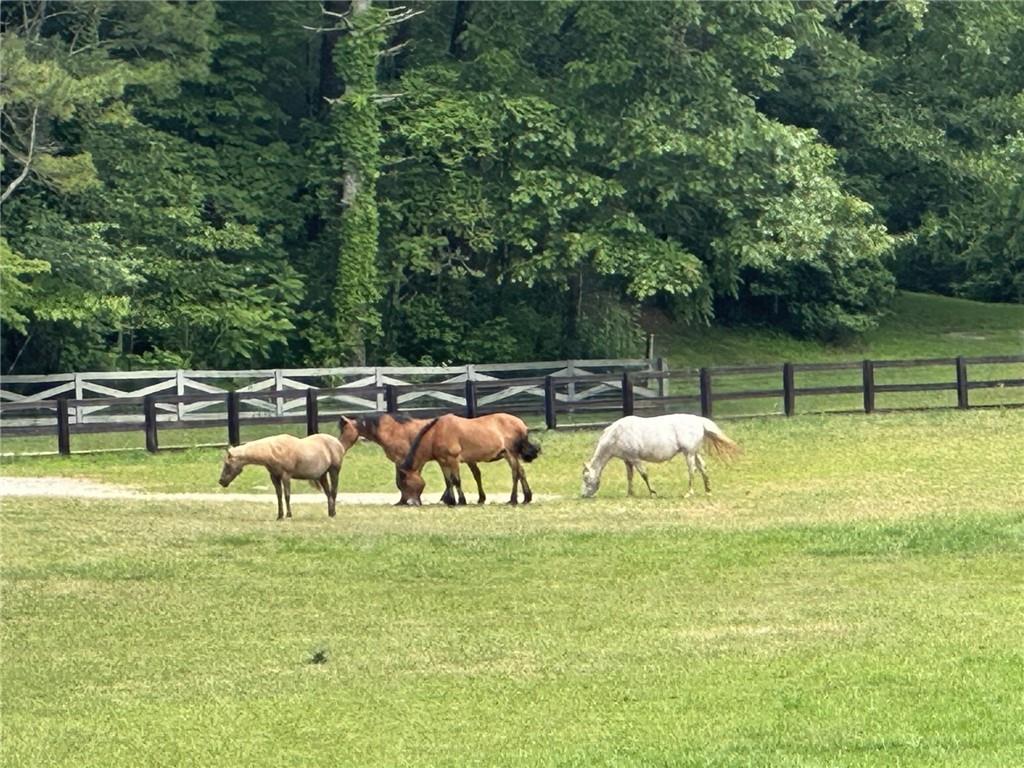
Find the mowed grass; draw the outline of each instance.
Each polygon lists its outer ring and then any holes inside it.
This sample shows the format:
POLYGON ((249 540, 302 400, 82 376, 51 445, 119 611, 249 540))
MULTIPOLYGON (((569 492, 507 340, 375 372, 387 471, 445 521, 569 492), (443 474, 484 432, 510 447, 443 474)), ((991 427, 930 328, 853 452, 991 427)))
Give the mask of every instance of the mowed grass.
MULTIPOLYGON (((537 433, 544 452, 528 469, 535 492, 550 497, 528 507, 343 507, 334 521, 313 505, 298 506, 295 519, 277 524, 270 490, 265 503, 208 503, 6 498, 3 503, 3 761, 4 766, 384 765, 651 766, 1004 766, 1024 764, 1024 520, 1024 412, 999 410, 737 421, 724 424, 746 451, 731 467, 712 462, 715 494, 687 499, 681 461, 650 468, 660 498, 626 498, 622 464, 610 464, 597 499, 578 500, 579 466, 597 440, 597 432, 537 433)), ((162 490, 211 490, 220 465, 218 451, 20 460, 4 464, 4 473, 79 476, 162 490)), ((387 491, 393 474, 376 447, 361 444, 346 458, 343 490, 387 491)), ((508 469, 495 463, 483 469, 492 500, 509 492, 508 469)), ((270 485, 251 468, 239 478, 245 491, 270 485)), ((433 500, 441 491, 435 475, 427 492, 433 500)))

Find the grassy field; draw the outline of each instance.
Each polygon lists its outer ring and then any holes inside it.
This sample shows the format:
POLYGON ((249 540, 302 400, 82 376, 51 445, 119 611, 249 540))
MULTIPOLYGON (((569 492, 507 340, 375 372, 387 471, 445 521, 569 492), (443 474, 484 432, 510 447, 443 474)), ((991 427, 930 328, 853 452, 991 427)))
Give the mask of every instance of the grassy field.
MULTIPOLYGON (((533 489, 547 498, 529 507, 345 507, 330 521, 319 506, 301 505, 293 520, 277 524, 267 476, 248 469, 228 492, 264 490, 266 502, 209 503, 6 498, 2 507, 3 665, 2 761, 5 766, 384 765, 438 766, 1004 766, 1024 764, 1024 480, 1024 411, 990 411, 743 420, 725 424, 746 451, 731 467, 713 463, 714 496, 685 499, 681 462, 651 468, 659 498, 627 499, 622 465, 610 465, 597 499, 578 500, 579 466, 593 448, 596 432, 538 433, 544 453, 529 469, 533 489)), ((217 450, 5 461, 3 474, 94 478, 154 490, 213 490, 220 466, 217 450)), ((392 473, 377 449, 360 444, 348 456, 341 480, 344 491, 387 491, 392 473)), ((509 491, 508 468, 488 464, 483 478, 494 501, 509 491)), ((440 482, 432 474, 427 495, 436 499, 440 482)))

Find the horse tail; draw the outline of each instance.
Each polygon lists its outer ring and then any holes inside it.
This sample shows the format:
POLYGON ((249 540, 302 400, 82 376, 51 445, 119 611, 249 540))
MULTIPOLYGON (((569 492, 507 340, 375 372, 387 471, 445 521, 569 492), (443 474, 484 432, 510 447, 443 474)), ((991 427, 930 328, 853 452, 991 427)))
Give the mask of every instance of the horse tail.
POLYGON ((437 422, 439 418, 434 418, 425 426, 421 429, 412 442, 409 450, 399 467, 402 470, 408 471, 412 469, 415 459, 415 455, 424 436, 437 422))
POLYGON ((528 434, 524 433, 517 440, 514 446, 515 454, 525 462, 532 462, 541 453, 541 447, 529 441, 528 434))
POLYGON ((708 443, 708 452, 726 461, 730 461, 742 453, 741 447, 727 436, 712 420, 704 418, 704 436, 708 443))

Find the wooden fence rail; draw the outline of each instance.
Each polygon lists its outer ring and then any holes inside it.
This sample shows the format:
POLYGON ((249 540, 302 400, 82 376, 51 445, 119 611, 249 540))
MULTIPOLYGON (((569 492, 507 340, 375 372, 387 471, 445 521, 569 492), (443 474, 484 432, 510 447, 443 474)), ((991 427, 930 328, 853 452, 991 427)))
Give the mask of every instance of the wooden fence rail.
MULTIPOLYGON (((132 396, 32 398, 0 403, 0 425, 5 439, 36 435, 55 435, 59 454, 71 454, 72 435, 143 429, 147 451, 159 451, 161 430, 219 426, 226 429, 226 444, 239 445, 242 425, 304 423, 307 434, 318 432, 323 418, 369 411, 407 412, 424 417, 452 411, 469 417, 499 411, 542 417, 547 428, 604 424, 617 415, 696 411, 707 417, 730 417, 715 412, 730 403, 769 400, 774 404, 769 414, 794 416, 800 403, 812 402, 812 412, 902 410, 953 406, 917 402, 880 410, 878 402, 894 394, 955 393, 957 408, 980 407, 970 401, 970 392, 986 390, 1024 390, 1024 355, 864 361, 855 362, 707 367, 670 371, 664 363, 596 373, 594 361, 558 367, 545 375, 510 378, 481 378, 471 369, 457 380, 408 383, 374 375, 372 382, 347 383, 337 387, 291 386, 287 377, 274 377, 285 386, 199 392, 153 392, 132 396), (942 380, 878 382, 879 372, 926 368, 945 370, 942 380), (798 378, 860 370, 860 383, 798 386, 798 378), (967 372, 1013 366, 1019 374, 972 380, 967 372), (859 408, 820 407, 819 399, 859 396, 859 408), (100 421, 74 419, 84 409, 118 408, 100 421), (754 377, 754 386, 738 389, 725 385, 739 377, 754 377), (203 409, 203 418, 181 418, 185 409, 203 409), (573 424, 559 423, 566 415, 573 424)), ((1024 393, 1019 396, 979 406, 1024 407, 1024 393)), ((521 371, 521 367, 506 366, 507 371, 521 371)))

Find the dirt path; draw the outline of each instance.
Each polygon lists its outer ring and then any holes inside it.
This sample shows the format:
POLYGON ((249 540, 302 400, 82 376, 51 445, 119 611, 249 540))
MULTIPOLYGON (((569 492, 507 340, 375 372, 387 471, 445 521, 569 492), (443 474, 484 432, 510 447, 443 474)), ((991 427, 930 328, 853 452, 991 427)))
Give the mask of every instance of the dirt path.
MULTIPOLYGON (((64 497, 69 496, 98 499, 130 499, 146 501, 259 502, 273 501, 274 495, 272 490, 262 493, 234 493, 230 492, 184 493, 151 492, 123 486, 102 483, 90 480, 55 477, 0 477, 0 497, 64 497)), ((353 505, 364 504, 393 504, 397 499, 397 491, 389 493, 338 493, 337 504, 353 505)), ((291 497, 292 504, 325 504, 325 498, 321 493, 293 493, 291 497)))
MULTIPOLYGON (((264 492, 257 493, 211 492, 186 492, 178 493, 145 491, 134 488, 83 479, 56 477, 10 477, 0 476, 0 497, 69 497, 100 499, 131 499, 139 501, 158 501, 171 502, 188 501, 211 502, 239 502, 272 503, 274 499, 273 490, 269 488, 264 492)), ((397 501, 398 491, 383 493, 339 493, 337 499, 338 505, 391 505, 397 501)), ((325 496, 320 493, 293 493, 291 497, 292 504, 325 504, 325 496)), ((540 501, 561 498, 557 495, 535 494, 534 501, 540 501)), ((493 498, 487 503, 504 503, 507 499, 502 493, 500 497, 493 498)), ((434 503, 436 497, 428 501, 425 495, 423 503, 434 503)), ((468 500, 473 503, 476 495, 471 495, 468 500)))

